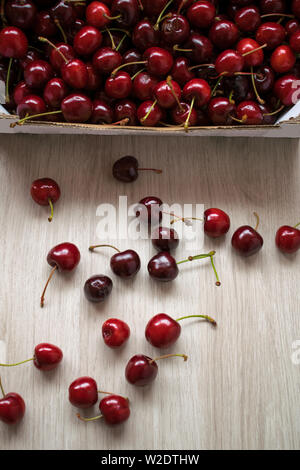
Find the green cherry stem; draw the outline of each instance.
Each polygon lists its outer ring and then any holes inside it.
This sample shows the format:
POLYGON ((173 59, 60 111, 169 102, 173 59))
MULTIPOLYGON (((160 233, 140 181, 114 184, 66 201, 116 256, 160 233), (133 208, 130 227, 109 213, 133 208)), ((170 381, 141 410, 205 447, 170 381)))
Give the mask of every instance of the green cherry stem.
POLYGON ((103 418, 103 415, 99 415, 91 418, 85 418, 83 417, 78 413, 75 415, 82 421, 86 422, 99 420, 99 419, 103 418))
POLYGON ((211 93, 211 95, 213 98, 215 94, 219 85, 223 79, 223 75, 221 75, 218 79, 211 93))
POLYGON ((127 35, 128 34, 124 34, 115 50, 118 51, 119 51, 120 48, 125 39, 126 39, 127 35))
POLYGON ((188 357, 187 355, 183 354, 167 354, 155 358, 149 361, 150 364, 159 360, 168 358, 173 357, 181 357, 185 360, 183 361, 187 361, 188 357))
POLYGON ((206 315, 191 315, 187 316, 184 316, 177 319, 175 320, 178 322, 185 319, 194 318, 202 318, 213 324, 215 326, 217 326, 217 322, 211 317, 206 315))
POLYGON ((100 394, 114 395, 113 394, 112 392, 108 392, 100 390, 96 391, 100 394))
POLYGON ((142 72, 146 70, 147 69, 143 68, 142 69, 135 73, 131 78, 132 81, 142 72))
POLYGON ((9 125, 11 126, 9 127, 13 128, 17 125, 22 125, 28 120, 40 117, 57 114, 61 114, 63 112, 60 110, 56 110, 58 111, 53 111, 39 114, 33 115, 29 115, 18 121, 9 125))
POLYGON ((116 20, 120 18, 121 18, 122 15, 121 14, 116 16, 112 17, 104 13, 103 16, 107 19, 111 21, 116 20))
POLYGON ((140 119, 143 123, 146 120, 154 108, 157 103, 157 100, 155 99, 152 104, 145 116, 140 119))
POLYGON ((219 281, 219 277, 214 264, 213 255, 211 255, 210 258, 211 263, 213 270, 215 274, 216 280, 216 286, 220 286, 221 284, 220 279, 219 281))
POLYGON ((187 259, 180 261, 176 263, 177 265, 185 263, 191 261, 202 259, 209 258, 215 255, 216 252, 215 251, 211 251, 210 253, 205 254, 201 254, 193 256, 189 256, 187 259))
POLYGON ((20 365, 34 360, 36 358, 34 357, 31 358, 17 363, 9 364, 4 364, 0 363, 0 366, 3 367, 12 367, 20 365))
POLYGON ((173 0, 170 0, 165 6, 162 10, 158 17, 156 22, 154 26, 153 27, 153 28, 156 32, 159 28, 159 25, 162 20, 162 18, 165 12, 171 4, 172 4, 173 0))
POLYGON ((115 76, 118 71, 127 66, 132 65, 139 65, 139 64, 143 65, 147 64, 147 61, 133 61, 135 62, 130 62, 121 64, 121 65, 116 68, 111 72, 111 76, 115 76))
POLYGON ((50 216, 48 217, 48 221, 51 222, 53 218, 53 204, 51 199, 49 197, 48 201, 50 208, 50 216))
POLYGON ((106 26, 105 30, 108 34, 112 45, 112 49, 115 50, 117 50, 116 47, 113 37, 109 29, 106 26))
POLYGON ((188 114, 188 115, 184 124, 184 128, 185 132, 188 132, 189 126, 190 117, 192 112, 193 107, 194 105, 195 97, 193 97, 191 102, 190 107, 188 114))
POLYGON ((296 228, 300 225, 300 222, 298 223, 293 227, 296 228))
POLYGON ((179 99, 177 95, 174 90, 174 88, 172 82, 172 77, 169 75, 166 80, 167 84, 169 87, 174 98, 175 99, 180 110, 182 112, 184 111, 179 99))
POLYGON ((95 248, 97 248, 108 247, 113 249, 120 253, 121 251, 119 249, 112 245, 106 244, 103 244, 99 245, 93 245, 89 247, 89 251, 93 252, 95 248))
POLYGON ((263 45, 258 47, 254 49, 244 53, 244 54, 241 55, 244 57, 245 57, 251 54, 264 48, 267 47, 267 44, 263 44, 263 45))
POLYGON ((55 44, 48 39, 40 36, 38 39, 41 42, 43 42, 48 44, 55 49, 57 53, 61 56, 65 63, 68 63, 68 61, 66 57, 55 45, 55 44))
POLYGON ((6 394, 5 394, 2 383, 1 376, 0 379, 0 389, 2 393, 2 394, 4 398, 6 394))

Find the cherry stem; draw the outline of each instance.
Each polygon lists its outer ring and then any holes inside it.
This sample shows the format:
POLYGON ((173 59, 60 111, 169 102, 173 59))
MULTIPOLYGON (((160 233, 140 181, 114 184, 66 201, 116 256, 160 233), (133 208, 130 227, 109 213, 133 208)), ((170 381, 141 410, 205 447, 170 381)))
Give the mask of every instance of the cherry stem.
POLYGON ((102 34, 103 32, 112 31, 117 31, 122 32, 126 34, 127 34, 128 37, 130 37, 130 34, 127 30, 119 28, 112 27, 114 28, 107 28, 106 26, 105 30, 101 30, 102 34))
POLYGON ((113 394, 112 392, 108 392, 100 390, 96 391, 100 394, 114 395, 113 394))
POLYGON ((48 201, 50 208, 50 216, 48 217, 48 221, 51 222, 53 218, 53 204, 51 199, 49 197, 48 201))
POLYGON ((223 75, 221 75, 218 79, 211 93, 212 98, 215 94, 217 90, 218 86, 221 82, 223 78, 223 75))
POLYGON ((67 39, 66 35, 58 19, 56 18, 54 21, 62 36, 64 42, 66 43, 68 42, 67 39))
POLYGON ((154 26, 153 27, 153 28, 156 32, 159 28, 159 23, 161 22, 163 15, 170 5, 172 4, 173 0, 170 0, 165 6, 162 10, 158 17, 158 18, 154 26))
POLYGON ((174 90, 174 88, 172 82, 172 77, 170 76, 168 76, 166 80, 167 83, 170 89, 172 94, 176 101, 181 112, 183 112, 184 111, 179 99, 174 90))
POLYGON ((234 121, 243 124, 247 121, 247 115, 243 115, 242 118, 243 119, 239 119, 231 115, 229 117, 234 121))
POLYGON ((233 104, 235 104, 235 101, 233 99, 234 90, 233 89, 230 93, 228 98, 230 103, 233 104))
POLYGON ((49 283, 54 273, 58 268, 56 264, 52 269, 49 276, 44 288, 44 289, 41 296, 40 303, 41 308, 45 307, 44 306, 44 303, 45 293, 49 283))
POLYGON ((192 52, 192 49, 185 49, 181 48, 177 45, 174 45, 173 48, 174 51, 185 52, 192 52))
POLYGON ((215 284, 217 285, 215 286, 220 286, 221 284, 220 279, 219 281, 219 277, 214 264, 213 255, 211 255, 210 258, 211 263, 213 270, 215 274, 216 280, 215 284))
POLYGON ((9 92, 9 83, 11 70, 13 59, 14 58, 10 58, 9 61, 7 74, 6 78, 5 91, 5 99, 6 103, 9 103, 10 99, 9 92))
POLYGON ((256 231, 257 231, 260 221, 259 215, 255 212, 253 212, 253 213, 256 218, 256 225, 254 229, 256 231))
POLYGON ((93 245, 89 247, 89 251, 93 252, 95 248, 97 248, 108 247, 113 249, 120 253, 121 251, 119 249, 112 245, 104 244, 100 244, 102 245, 93 245))
POLYGON ((261 46, 250 51, 246 52, 243 55, 242 53, 242 57, 245 57, 251 54, 264 48, 267 47, 267 44, 265 44, 261 46))
POLYGON ((202 67, 215 67, 215 65, 213 64, 198 64, 200 65, 195 65, 191 67, 188 68, 189 71, 202 67))
POLYGON ((129 65, 136 65, 141 64, 143 65, 147 63, 147 61, 133 61, 135 62, 130 62, 122 64, 116 68, 111 72, 111 76, 117 75, 116 74, 117 72, 123 68, 129 65))
POLYGON ((166 354, 153 359, 149 361, 150 364, 159 360, 168 358, 173 357, 181 357, 185 360, 183 361, 187 361, 188 357, 187 355, 183 354, 166 354))
POLYGON ((56 110, 58 111, 53 111, 39 114, 33 115, 27 115, 22 119, 14 123, 10 124, 10 127, 13 128, 17 125, 23 125, 26 121, 34 118, 46 116, 50 115, 59 114, 63 112, 60 110, 56 110))
POLYGON ((300 222, 298 223, 293 227, 296 228, 300 225, 300 222))
POLYGON ((147 69, 143 68, 142 69, 135 73, 131 78, 132 81, 142 72, 147 69))
POLYGON ((5 394, 2 383, 1 376, 0 379, 0 389, 3 395, 4 398, 6 394, 5 394))
POLYGON ((107 19, 111 21, 113 20, 117 20, 117 19, 121 18, 122 15, 121 14, 116 16, 112 17, 104 13, 103 16, 107 19))
POLYGON ((138 168, 138 171, 152 171, 156 173, 156 174, 160 174, 164 171, 163 170, 151 168, 138 168))
POLYGON ((126 39, 127 35, 128 34, 124 34, 119 43, 117 47, 116 46, 116 51, 119 51, 120 48, 125 39, 126 39))
POLYGON ((109 36, 111 41, 113 51, 114 50, 116 50, 116 46, 112 35, 109 29, 106 27, 105 29, 109 36))
POLYGON ((38 39, 40 42, 44 42, 48 44, 56 50, 60 55, 65 62, 66 63, 68 63, 68 61, 64 54, 56 47, 54 43, 53 43, 48 39, 44 37, 38 37, 38 39))
POLYGON ((190 117, 192 112, 193 107, 194 105, 195 97, 195 95, 192 99, 190 106, 190 107, 187 118, 184 124, 184 128, 185 132, 188 132, 189 124, 190 117))
POLYGON ((189 256, 187 259, 180 261, 176 263, 178 265, 187 262, 202 259, 214 256, 216 252, 214 251, 209 252, 211 253, 197 255, 193 256, 189 256))
POLYGON ((295 18, 295 16, 290 14, 274 13, 269 13, 271 14, 266 14, 261 16, 261 18, 264 18, 272 16, 277 16, 291 18, 295 18))
POLYGON ((99 415, 91 418, 85 418, 83 417, 78 413, 75 415, 82 421, 86 422, 93 421, 103 418, 103 415, 99 415))
POLYGON ((0 363, 0 366, 3 367, 11 367, 20 365, 34 360, 36 358, 34 357, 17 363, 9 364, 4 364, 0 363))
POLYGON ((192 318, 202 318, 213 324, 215 326, 217 326, 217 322, 211 317, 206 315, 191 315, 187 316, 184 316, 177 319, 175 320, 178 322, 185 319, 192 318))
POLYGON ((155 99, 152 104, 148 111, 144 117, 139 120, 143 122, 148 118, 148 117, 154 108, 157 103, 157 100, 155 99))
POLYGON ((121 120, 113 123, 111 125, 115 126, 118 125, 123 126, 127 125, 128 121, 129 123, 129 118, 125 118, 121 120))
POLYGON ((251 74, 252 72, 251 78, 253 89, 257 99, 260 104, 264 105, 265 103, 265 101, 260 97, 258 92, 257 89, 255 82, 255 80, 253 70, 253 66, 251 66, 251 74))
POLYGON ((286 107, 283 105, 278 108, 278 109, 271 113, 264 113, 263 116, 271 116, 275 115, 283 110, 286 107))

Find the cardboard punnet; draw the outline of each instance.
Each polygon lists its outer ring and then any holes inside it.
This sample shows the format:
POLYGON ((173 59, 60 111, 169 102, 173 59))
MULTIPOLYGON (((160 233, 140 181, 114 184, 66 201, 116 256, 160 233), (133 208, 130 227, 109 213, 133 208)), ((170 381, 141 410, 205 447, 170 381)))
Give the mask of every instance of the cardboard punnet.
POLYGON ((254 126, 219 126, 197 127, 191 127, 188 133, 184 131, 183 127, 151 127, 153 128, 124 126, 124 127, 108 125, 81 124, 38 121, 27 121, 24 125, 11 128, 10 124, 17 121, 19 117, 11 115, 0 105, 0 133, 18 134, 22 133, 31 134, 85 134, 96 135, 161 136, 172 136, 195 137, 209 136, 212 137, 253 137, 276 138, 300 138, 300 100, 293 107, 282 116, 278 120, 274 125, 254 126))

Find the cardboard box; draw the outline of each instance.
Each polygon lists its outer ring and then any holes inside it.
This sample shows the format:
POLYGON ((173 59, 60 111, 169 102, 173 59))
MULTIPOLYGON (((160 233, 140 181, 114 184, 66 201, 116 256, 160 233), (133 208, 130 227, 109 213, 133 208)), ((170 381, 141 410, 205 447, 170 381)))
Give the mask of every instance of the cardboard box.
POLYGON ((276 138, 300 138, 300 100, 291 109, 281 116, 275 124, 270 126, 248 126, 244 125, 232 126, 221 126, 191 127, 188 133, 184 131, 183 127, 142 127, 124 126, 124 127, 108 125, 81 124, 37 121, 27 121, 24 125, 11 128, 10 124, 17 121, 19 117, 11 115, 0 105, 0 133, 18 134, 22 133, 29 134, 76 134, 109 135, 164 136, 203 137, 203 136, 216 137, 253 137, 276 138))

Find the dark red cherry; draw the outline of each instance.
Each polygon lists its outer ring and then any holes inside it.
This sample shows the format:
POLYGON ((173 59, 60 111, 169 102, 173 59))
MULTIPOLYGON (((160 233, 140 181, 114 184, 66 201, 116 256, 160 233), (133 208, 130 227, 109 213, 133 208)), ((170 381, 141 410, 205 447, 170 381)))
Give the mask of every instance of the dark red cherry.
POLYGON ((121 26, 126 28, 134 26, 137 22, 139 17, 139 6, 137 0, 113 0, 111 6, 111 11, 112 17, 116 17, 116 22, 121 26))
POLYGON ((168 74, 171 69, 173 65, 173 58, 171 54, 165 49, 158 47, 150 47, 145 51, 144 56, 147 60, 147 69, 150 75, 159 76, 164 76, 168 74))
POLYGON ((131 92, 132 88, 132 81, 130 76, 127 72, 119 71, 114 75, 110 76, 105 83, 105 93, 110 97, 116 99, 124 99, 128 97, 131 92))
POLYGON ((135 25, 132 35, 132 41, 135 47, 140 50, 144 51, 150 47, 157 46, 159 43, 159 32, 155 30, 152 24, 146 19, 144 19, 135 25))
POLYGON ((129 401, 128 399, 118 395, 109 395, 101 400, 99 406, 100 411, 106 423, 110 425, 115 425, 120 424, 124 422, 129 418, 130 414, 129 401))
POLYGON ((150 17, 155 17, 159 16, 159 15, 164 8, 168 2, 168 0, 142 0, 142 5, 144 9, 146 15, 150 17))
POLYGON ((126 250, 121 252, 119 249, 114 246, 110 245, 94 245, 89 247, 89 251, 94 251, 95 248, 110 247, 118 252, 112 256, 110 262, 110 266, 114 274, 122 278, 131 278, 136 275, 139 270, 141 265, 139 255, 133 250, 126 250))
POLYGON ((41 58, 41 54, 39 52, 32 50, 28 50, 24 58, 20 59, 19 58, 19 63, 22 68, 25 69, 28 64, 33 61, 38 60, 41 58))
POLYGON ((296 61, 296 57, 294 53, 289 46, 285 45, 281 45, 276 48, 273 52, 270 59, 271 65, 274 71, 280 74, 286 73, 290 71, 294 66, 296 61))
POLYGON ((300 25, 298 20, 295 18, 294 18, 290 20, 285 24, 285 29, 288 36, 292 35, 292 34, 300 29, 300 25))
POLYGON ((202 29, 206 29, 210 27, 215 17, 216 11, 215 7, 212 2, 203 0, 205 1, 197 1, 190 6, 187 11, 187 17, 190 23, 195 27, 202 29))
POLYGON ((66 58, 68 62, 69 61, 73 59, 75 59, 75 52, 73 48, 73 47, 68 44, 63 43, 59 43, 54 46, 56 47, 52 49, 50 53, 50 62, 53 68, 58 72, 60 71, 65 62, 64 58, 66 58))
POLYGON ((157 224, 162 220, 162 216, 161 207, 163 203, 162 200, 155 196, 149 196, 140 200, 136 212, 136 216, 139 217, 150 226, 153 226, 157 224))
POLYGON ((53 76, 53 70, 50 64, 43 60, 37 60, 32 62, 27 65, 24 71, 24 78, 27 85, 31 88, 35 89, 39 89, 43 88, 46 84, 53 76))
POLYGON ((49 343, 40 343, 35 347, 34 352, 34 365, 39 369, 43 371, 49 371, 55 369, 62 360, 63 356, 61 349, 56 346, 49 343))
POLYGON ((262 248, 263 244, 263 239, 257 231, 259 220, 257 218, 257 223, 255 229, 247 225, 239 227, 234 233, 232 237, 232 246, 240 255, 245 256, 250 256, 258 252, 262 248))
POLYGON ((235 22, 239 30, 245 32, 254 32, 257 30, 261 23, 260 10, 254 5, 250 5, 242 8, 237 11, 235 15, 235 22))
POLYGON ((138 161, 135 157, 131 156, 124 156, 116 161, 113 166, 112 173, 115 178, 120 181, 128 183, 135 181, 138 177, 138 171, 152 171, 158 174, 162 173, 162 170, 151 168, 143 168, 139 167, 138 161))
POLYGON ((242 55, 238 51, 229 49, 222 52, 217 58, 215 64, 215 69, 218 75, 224 74, 228 76, 231 76, 237 73, 242 71, 244 66, 244 59, 242 55))
POLYGON ((238 41, 239 37, 239 31, 237 27, 233 22, 224 20, 214 23, 211 27, 209 33, 209 37, 213 44, 218 48, 222 50, 228 49, 234 45, 238 41))
POLYGON ((0 32, 0 55, 4 57, 19 59, 21 59, 26 55, 28 48, 28 42, 27 38, 23 32, 19 28, 10 26, 3 28, 0 32))
POLYGON ((153 246, 159 251, 166 251, 168 252, 177 248, 179 244, 179 238, 177 232, 172 228, 162 227, 160 226, 153 231, 151 237, 153 246))
POLYGON ((46 85, 44 89, 43 95, 44 101, 45 99, 46 104, 52 108, 59 108, 63 99, 68 95, 69 91, 68 87, 67 86, 63 80, 59 78, 52 78, 46 85))
MULTIPOLYGON (((205 36, 195 32, 190 34, 188 41, 183 45, 183 51, 186 50, 185 55, 197 64, 201 64, 209 62, 212 58, 213 54, 213 45, 211 41, 205 36)), ((180 48, 176 49, 180 52, 180 48)))
POLYGON ((191 70, 190 69, 190 64, 188 59, 184 57, 179 57, 175 59, 173 67, 171 71, 171 75, 173 79, 179 83, 179 85, 183 86, 190 80, 194 78, 195 78, 195 73, 191 70))
POLYGON ((161 120, 163 116, 163 113, 159 105, 154 102, 150 100, 146 101, 145 101, 138 107, 137 112, 137 117, 140 122, 141 125, 144 126, 153 127, 157 125, 161 120))
POLYGON ((26 409, 25 403, 23 399, 19 394, 15 393, 8 393, 3 395, 3 398, 0 399, 0 420, 7 424, 15 424, 22 420, 25 413, 25 407, 26 409))
POLYGON ((86 8, 86 19, 88 24, 96 28, 103 28, 110 23, 111 12, 107 5, 104 3, 97 1, 92 1, 86 8))
POLYGON ((161 35, 162 41, 166 43, 171 45, 180 44, 188 40, 190 32, 190 26, 188 21, 183 15, 171 13, 162 23, 161 28, 161 35))
POLYGON ((102 35, 100 31, 96 28, 92 26, 85 26, 80 29, 77 33, 74 38, 74 42, 73 44, 75 52, 79 55, 86 56, 93 54, 100 46, 102 42, 102 35))
POLYGON ((242 55, 244 59, 244 63, 246 67, 256 67, 262 65, 264 58, 264 54, 262 49, 259 49, 260 45, 254 40, 250 38, 242 38, 238 43, 236 47, 237 51, 242 55))
POLYGON ((46 206, 50 205, 51 211, 51 216, 47 219, 51 222, 53 215, 53 204, 57 202, 60 197, 60 189, 58 184, 53 179, 49 178, 41 178, 34 181, 31 186, 31 195, 34 201, 39 205, 46 206))
POLYGON ((94 54, 93 59, 93 65, 97 72, 101 74, 108 74, 121 65, 122 61, 122 57, 120 53, 116 51, 109 47, 102 47, 94 54))
POLYGON ((84 288, 84 293, 88 301, 99 303, 104 301, 110 294, 112 290, 113 286, 112 280, 108 276, 102 275, 94 275, 88 279, 85 283, 84 288))
POLYGON ((27 29, 32 27, 34 22, 37 9, 33 2, 30 0, 10 0, 5 3, 5 14, 8 19, 10 24, 19 28, 23 29, 27 29))
POLYGON ((16 86, 13 92, 13 99, 16 105, 19 105, 25 97, 31 94, 32 92, 31 90, 25 82, 26 81, 20 81, 16 86))
POLYGON ((271 92, 273 88, 275 80, 275 75, 273 71, 270 67, 266 65, 262 65, 261 67, 257 69, 255 75, 254 74, 254 79, 257 90, 259 94, 267 94, 271 92))
POLYGON ((58 30, 53 19, 50 15, 48 11, 42 11, 38 12, 35 18, 34 25, 34 30, 37 35, 40 36, 48 38, 52 37, 56 35, 58 30))
POLYGON ((236 108, 236 116, 241 122, 242 123, 249 125, 257 125, 262 124, 263 120, 263 114, 257 103, 253 101, 249 100, 250 101, 244 101, 238 104, 236 108))
POLYGON ((195 106, 200 107, 206 105, 209 101, 211 97, 211 89, 209 85, 206 81, 202 79, 194 78, 185 84, 182 92, 184 100, 189 101, 195 100, 195 106))
MULTIPOLYGON (((142 56, 141 52, 136 49, 128 49, 123 55, 123 63, 129 63, 138 62, 142 61, 142 56)), ((129 65, 126 69, 127 72, 132 76, 137 73, 141 69, 139 64, 131 64, 133 65, 129 65)))
POLYGON ((88 80, 88 74, 86 64, 79 59, 73 59, 68 61, 67 61, 62 65, 61 69, 61 73, 62 77, 67 84, 71 87, 75 89, 83 89, 86 87, 88 80))
POLYGON ((138 98, 139 100, 144 101, 152 99, 154 95, 154 89, 158 82, 157 78, 152 76, 147 72, 141 72, 134 78, 133 83, 133 92, 134 96, 138 98))
POLYGON ((89 63, 87 63, 86 66, 88 74, 88 81, 86 87, 87 90, 90 91, 96 91, 100 89, 102 84, 102 80, 100 76, 96 71, 93 65, 89 63))
POLYGON ((214 125, 229 125, 233 123, 232 117, 235 113, 235 107, 233 103, 229 99, 225 97, 217 97, 212 99, 209 103, 207 111, 209 117, 211 121, 214 125))
POLYGON ((126 100, 119 101, 115 106, 114 111, 115 120, 118 122, 127 119, 128 121, 127 125, 130 126, 135 126, 137 123, 137 109, 136 104, 132 101, 128 99, 124 99, 126 100))
POLYGON ((169 252, 160 252, 151 259, 148 264, 148 270, 150 277, 156 280, 164 282, 172 281, 178 276, 179 270, 175 259, 171 256, 169 252))
POLYGON ((274 49, 283 43, 285 39, 286 33, 285 29, 281 24, 273 22, 268 22, 261 25, 256 32, 255 40, 261 45, 267 44, 267 49, 274 49))
POLYGON ((224 90, 229 97, 230 95, 233 102, 238 103, 247 99, 250 88, 251 85, 252 88, 252 83, 250 86, 249 80, 248 76, 242 75, 237 75, 229 77, 225 76, 222 82, 223 87, 224 85, 224 90))
POLYGON ((300 28, 299 30, 295 32, 290 36, 289 43, 291 48, 295 53, 299 53, 300 51, 300 28))
POLYGON ((222 236, 226 234, 230 227, 230 219, 228 215, 222 210, 217 208, 210 208, 204 211, 204 231, 206 235, 212 238, 217 238, 222 236))
POLYGON ((82 123, 86 122, 91 118, 93 110, 93 104, 89 97, 83 94, 79 93, 74 93, 69 95, 62 101, 61 108, 64 117, 67 122, 77 122, 82 123))
POLYGON ((275 239, 276 244, 279 249, 284 253, 291 254, 297 252, 300 248, 300 231, 297 227, 300 225, 298 224, 294 227, 286 225, 280 227, 277 231, 275 239))
POLYGON ((50 9, 50 13, 51 15, 54 19, 59 21, 60 25, 66 27, 71 26, 74 22, 76 18, 76 13, 71 3, 68 2, 63 0, 59 0, 57 4, 56 4, 50 9))
POLYGON ((93 106, 92 115, 90 121, 95 124, 111 124, 113 121, 113 111, 111 107, 106 101, 98 99, 97 99, 93 101, 93 106))
POLYGON ((281 77, 275 82, 274 89, 274 93, 276 97, 280 100, 283 105, 287 106, 291 106, 292 104, 296 104, 300 97, 300 88, 299 79, 295 75, 289 74, 291 75, 285 75, 281 77))
POLYGON ((114 318, 110 318, 103 323, 102 328, 102 333, 103 339, 106 345, 111 348, 115 349, 120 347, 129 339, 130 333, 130 329, 128 325, 123 321, 119 319, 114 318))
POLYGON ((86 376, 77 379, 72 382, 69 387, 69 400, 72 405, 76 407, 84 409, 92 407, 98 400, 98 390, 96 381, 93 378, 86 376))
POLYGON ((286 5, 285 0, 260 0, 260 8, 263 14, 274 13, 284 13, 286 8, 286 5))
POLYGON ((181 95, 181 89, 177 82, 168 77, 167 80, 162 81, 158 83, 155 87, 153 92, 159 106, 166 109, 174 107, 180 101, 181 95))
POLYGON ((38 96, 37 95, 29 94, 24 97, 22 101, 18 104, 17 109, 17 113, 18 115, 21 119, 28 115, 31 116, 39 114, 42 114, 46 112, 46 106, 44 100, 38 96))
POLYGON ((171 110, 171 114, 172 120, 174 124, 181 125, 186 123, 188 118, 188 125, 191 126, 195 126, 197 123, 198 119, 197 110, 194 108, 191 109, 191 105, 187 103, 181 101, 180 104, 180 108, 179 106, 175 107, 171 110))

